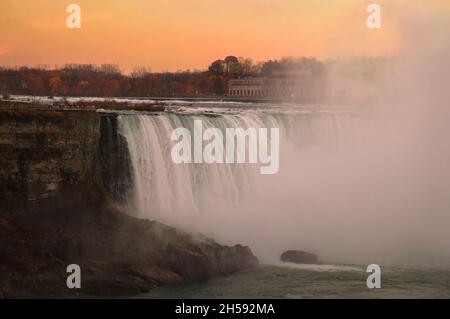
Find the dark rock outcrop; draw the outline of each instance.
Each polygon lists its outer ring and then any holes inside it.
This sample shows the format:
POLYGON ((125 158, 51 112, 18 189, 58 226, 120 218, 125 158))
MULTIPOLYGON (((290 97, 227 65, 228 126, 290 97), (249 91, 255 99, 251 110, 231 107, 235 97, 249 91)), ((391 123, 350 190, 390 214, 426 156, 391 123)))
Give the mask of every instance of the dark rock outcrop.
POLYGON ((18 218, 0 218, 0 293, 6 297, 14 297, 99 295, 103 296, 116 295, 132 295, 142 293, 160 285, 175 284, 187 281, 205 281, 215 276, 229 274, 257 265, 258 261, 247 246, 223 246, 201 236, 195 236, 157 222, 137 219, 103 203, 87 202, 85 206, 66 206, 64 213, 58 208, 50 212, 37 212, 18 218), (82 271, 82 290, 69 290, 66 286, 66 267, 70 264, 79 264, 82 271))
POLYGON ((106 191, 117 201, 122 202, 130 195, 129 193, 132 188, 132 169, 131 162, 126 140, 123 136, 119 134, 117 114, 111 113, 103 113, 101 117, 99 149, 98 154, 99 158, 98 163, 100 164, 101 178, 106 191))
POLYGON ((94 111, 61 111, 36 110, 23 106, 14 110, 0 108, 0 200, 4 202, 23 202, 33 205, 38 201, 57 197, 60 192, 68 190, 81 184, 90 183, 96 174, 100 134, 99 130, 101 117, 94 111))
POLYGON ((317 264, 318 262, 318 257, 314 254, 302 251, 294 250, 288 250, 281 255, 280 259, 284 262, 288 262, 302 264, 317 264))

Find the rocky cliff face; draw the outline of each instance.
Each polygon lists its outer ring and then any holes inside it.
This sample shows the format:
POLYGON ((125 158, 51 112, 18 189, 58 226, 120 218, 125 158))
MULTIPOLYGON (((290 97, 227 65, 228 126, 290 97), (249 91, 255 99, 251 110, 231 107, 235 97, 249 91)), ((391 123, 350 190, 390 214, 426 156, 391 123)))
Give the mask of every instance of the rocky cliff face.
POLYGON ((117 201, 122 202, 126 200, 132 190, 132 169, 126 139, 118 133, 118 129, 117 116, 114 114, 105 114, 101 116, 100 133, 100 138, 98 152, 98 162, 100 166, 101 176, 101 181, 104 186, 106 191, 117 201))
POLYGON ((14 110, 0 110, 0 199, 7 202, 14 201, 31 205, 40 205, 48 200, 57 199, 60 194, 67 194, 78 189, 80 185, 89 186, 100 186, 115 199, 124 201, 132 185, 130 165, 126 143, 117 131, 117 123, 116 114, 101 114, 92 110, 82 111, 57 111, 39 110, 24 107, 14 110))
POLYGON ((88 183, 95 173, 97 150, 100 137, 100 117, 93 111, 77 112, 40 111, 25 109, 10 111, 1 111, 0 116, 0 175, 1 199, 7 201, 32 202, 56 197, 61 191, 68 191, 77 185, 88 183))
POLYGON ((19 219, 10 219, 0 216, 0 297, 75 297, 85 295, 115 296, 127 296, 144 293, 157 286, 171 284, 177 284, 187 281, 200 281, 207 280, 214 276, 224 275, 255 266, 258 261, 247 246, 223 246, 202 236, 189 234, 154 221, 142 220, 126 215, 109 204, 99 201, 95 198, 84 197, 85 205, 64 206, 64 212, 57 208, 36 214, 31 214, 19 219), (82 278, 81 289, 69 290, 66 285, 66 267, 71 264, 80 265, 82 278))
POLYGON ((114 114, 100 114, 93 111, 57 111, 41 110, 25 107, 10 109, 0 106, 0 297, 75 296, 80 294, 123 295, 142 293, 156 286, 192 280, 205 280, 213 276, 226 274, 257 265, 257 260, 248 247, 238 245, 233 247, 222 246, 202 236, 188 234, 153 221, 141 220, 129 216, 118 209, 116 203, 125 199, 131 189, 130 166, 125 142, 117 132, 117 122, 114 114), (79 264, 83 272, 82 290, 69 290, 66 286, 66 266, 73 263, 79 264))

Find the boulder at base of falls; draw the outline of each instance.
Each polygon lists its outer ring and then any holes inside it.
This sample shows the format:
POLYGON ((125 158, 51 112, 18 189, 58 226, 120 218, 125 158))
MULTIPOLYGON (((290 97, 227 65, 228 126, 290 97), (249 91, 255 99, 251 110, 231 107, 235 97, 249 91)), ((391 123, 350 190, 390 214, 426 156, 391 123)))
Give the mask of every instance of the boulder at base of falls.
POLYGON ((286 262, 288 262, 300 264, 316 264, 318 263, 318 259, 317 255, 308 252, 296 250, 288 250, 283 253, 280 257, 281 261, 286 262))

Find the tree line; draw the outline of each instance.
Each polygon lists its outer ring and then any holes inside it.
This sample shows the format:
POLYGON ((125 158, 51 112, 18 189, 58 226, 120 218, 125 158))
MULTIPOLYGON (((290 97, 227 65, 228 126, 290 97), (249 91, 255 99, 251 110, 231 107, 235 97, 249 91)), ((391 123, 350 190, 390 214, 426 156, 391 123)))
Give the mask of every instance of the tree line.
POLYGON ((128 74, 122 73, 118 65, 110 64, 95 65, 91 64, 69 64, 51 69, 47 67, 0 67, 0 93, 4 95, 12 94, 17 95, 50 96, 88 96, 111 97, 188 97, 221 96, 227 93, 228 82, 232 79, 248 76, 286 76, 292 73, 300 73, 312 78, 326 78, 334 71, 336 63, 345 67, 340 72, 351 73, 350 65, 365 65, 362 75, 368 77, 376 77, 377 69, 373 67, 379 59, 366 59, 357 63, 350 62, 325 62, 306 57, 296 58, 288 58, 254 63, 251 59, 228 56, 226 58, 213 61, 205 71, 152 72, 150 68, 140 66, 136 67, 128 74))

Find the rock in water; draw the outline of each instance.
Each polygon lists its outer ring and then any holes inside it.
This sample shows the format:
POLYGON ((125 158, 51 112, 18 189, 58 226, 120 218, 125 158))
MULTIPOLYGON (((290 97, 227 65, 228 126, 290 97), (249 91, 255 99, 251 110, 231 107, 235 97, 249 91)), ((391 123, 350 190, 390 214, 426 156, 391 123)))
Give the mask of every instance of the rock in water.
POLYGON ((302 251, 294 250, 288 250, 281 255, 281 261, 302 264, 316 264, 318 263, 318 259, 317 255, 310 253, 302 251))

